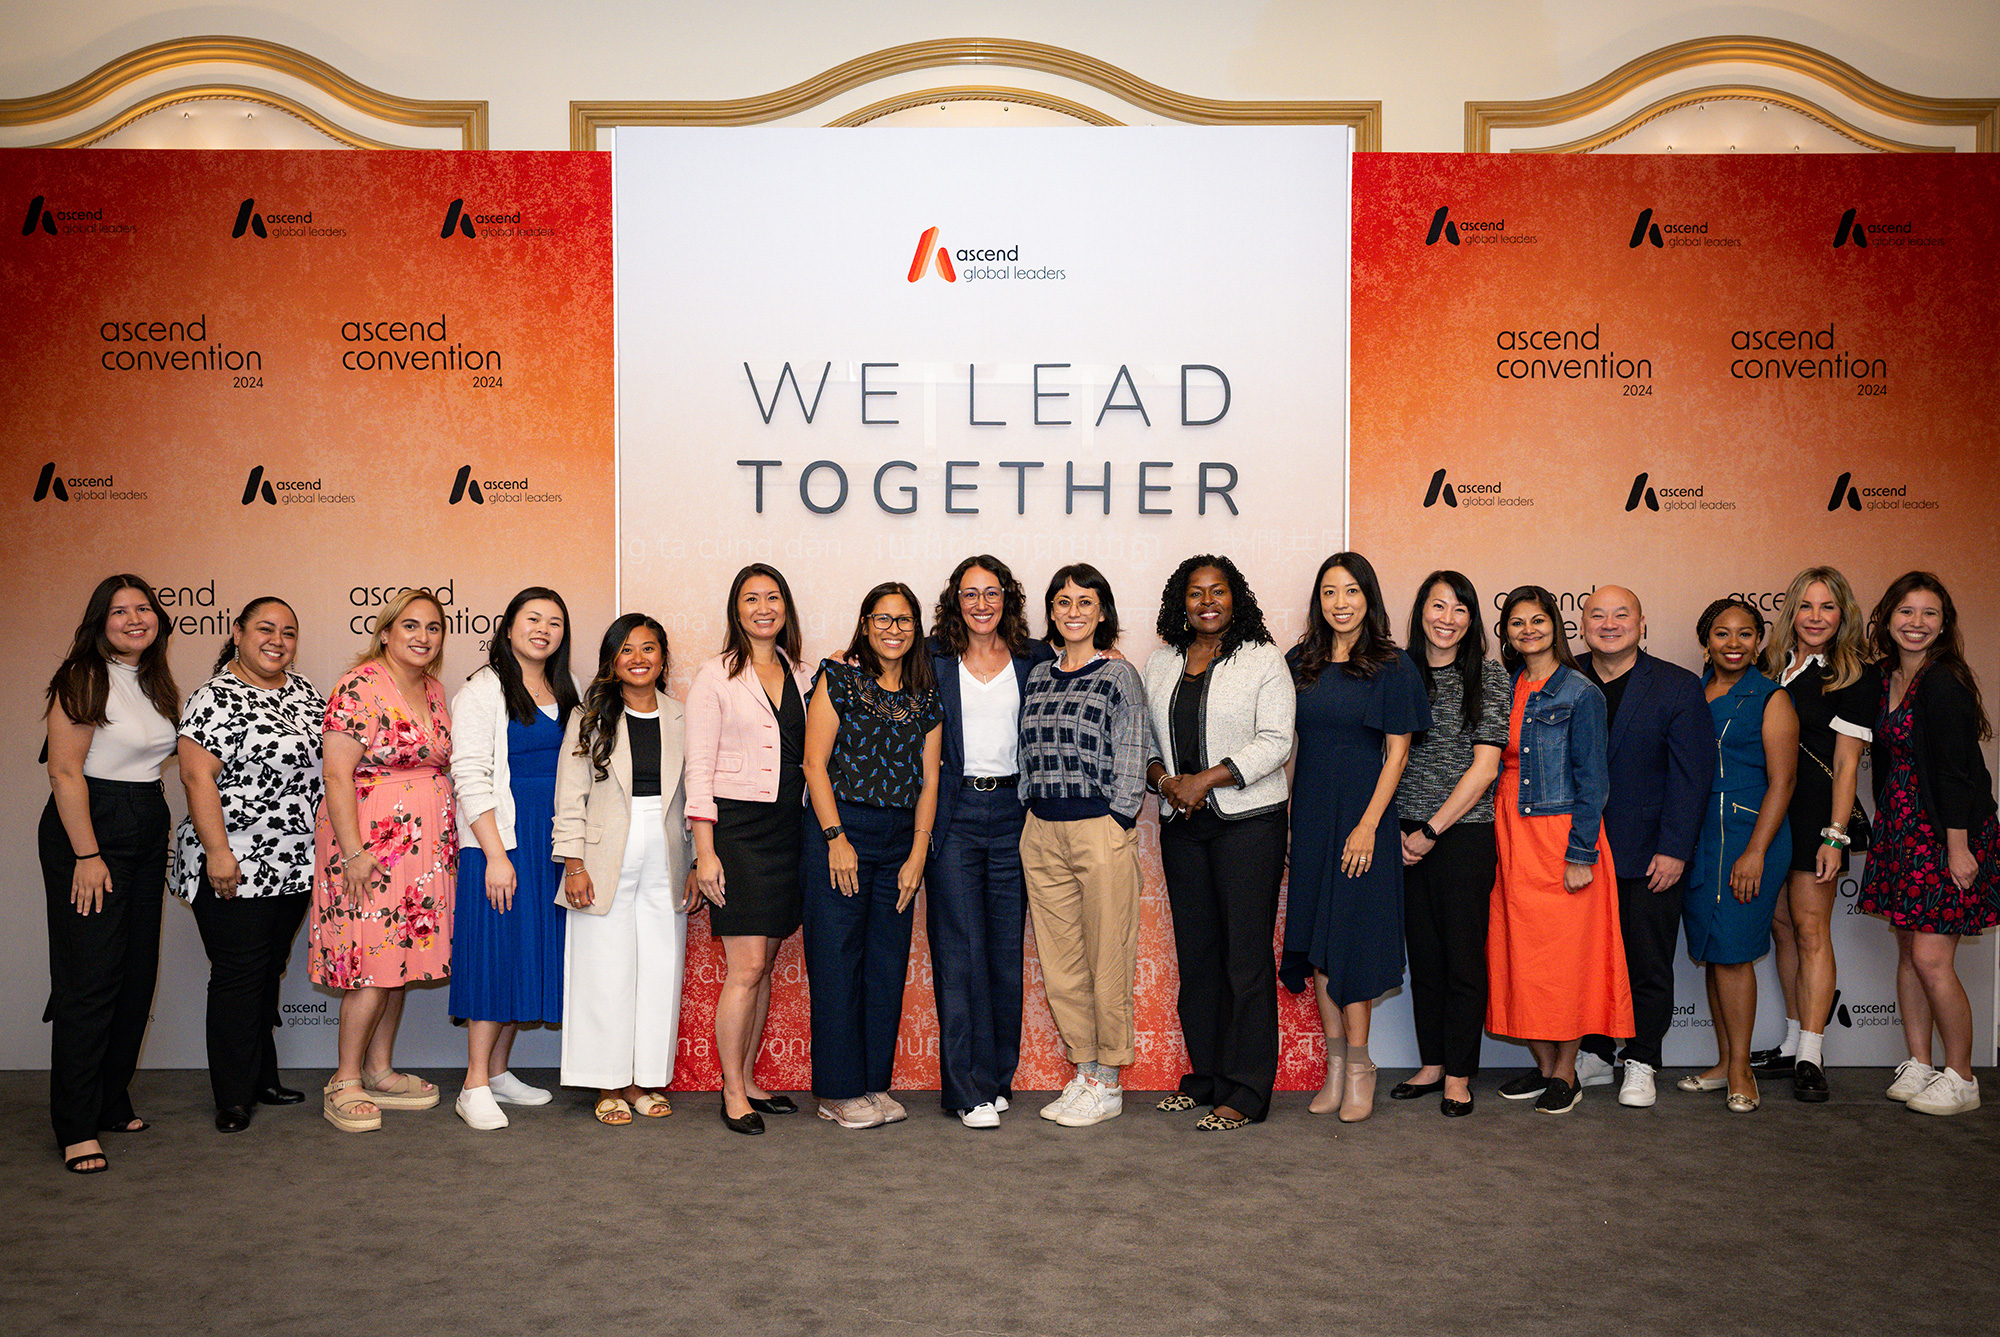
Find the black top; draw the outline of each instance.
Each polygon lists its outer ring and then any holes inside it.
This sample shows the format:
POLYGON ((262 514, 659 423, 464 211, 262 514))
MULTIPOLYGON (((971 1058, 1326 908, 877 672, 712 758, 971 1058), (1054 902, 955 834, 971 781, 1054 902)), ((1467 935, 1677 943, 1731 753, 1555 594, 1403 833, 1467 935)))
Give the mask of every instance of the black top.
POLYGON ((774 710, 780 729, 780 764, 788 770, 802 766, 806 725, 806 711, 794 677, 789 672, 784 675, 784 684, 779 702, 775 703, 774 710))
POLYGON ((1201 724, 1209 675, 1205 672, 1196 676, 1184 675, 1174 693, 1171 704, 1171 738, 1176 774, 1191 777, 1206 768, 1201 763, 1202 747, 1201 724))
POLYGON ((1827 691, 1825 686, 1832 676, 1826 664, 1817 660, 1806 665, 1785 686, 1798 715, 1800 744, 1826 768, 1832 766, 1836 740, 1833 722, 1837 718, 1864 732, 1872 730, 1881 693, 1881 676, 1877 665, 1866 665, 1855 682, 1842 689, 1827 691))
POLYGON ((1615 721, 1632 674, 1630 669, 1614 678, 1607 681, 1599 676, 1593 657, 1587 656, 1581 661, 1585 676, 1598 686, 1605 700, 1607 712, 1607 732, 1615 721))
POLYGON ((625 714, 629 749, 631 757, 632 797, 657 797, 661 795, 660 759, 661 755, 659 720, 657 712, 649 716, 637 714, 628 710, 625 714))
MULTIPOLYGON (((1973 696, 1949 671, 1934 665, 1924 668, 1909 690, 1916 713, 1912 737, 1920 801, 1936 828, 1974 830, 1997 811, 1992 782, 1980 745, 1978 712, 1973 696)), ((1873 783, 1878 806, 1892 766, 1883 733, 1889 711, 1888 672, 1882 672, 1872 756, 1873 783)))
POLYGON ((922 791, 924 740, 942 722, 941 710, 934 690, 917 699, 909 690, 889 691, 857 668, 827 658, 813 689, 826 692, 840 723, 827 769, 837 800, 884 808, 915 808, 922 791))

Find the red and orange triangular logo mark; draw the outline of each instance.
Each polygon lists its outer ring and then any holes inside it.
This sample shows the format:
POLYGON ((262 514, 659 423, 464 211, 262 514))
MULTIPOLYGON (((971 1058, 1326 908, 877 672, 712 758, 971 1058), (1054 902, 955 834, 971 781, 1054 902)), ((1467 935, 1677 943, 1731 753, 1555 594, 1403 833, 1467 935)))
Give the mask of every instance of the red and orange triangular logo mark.
MULTIPOLYGON (((924 276, 930 265, 932 257, 931 251, 940 230, 934 225, 923 232, 917 245, 908 276, 908 281, 914 283, 924 276)), ((956 282, 956 275, 948 251, 941 246, 936 248, 935 258, 939 275, 949 282, 956 282)))

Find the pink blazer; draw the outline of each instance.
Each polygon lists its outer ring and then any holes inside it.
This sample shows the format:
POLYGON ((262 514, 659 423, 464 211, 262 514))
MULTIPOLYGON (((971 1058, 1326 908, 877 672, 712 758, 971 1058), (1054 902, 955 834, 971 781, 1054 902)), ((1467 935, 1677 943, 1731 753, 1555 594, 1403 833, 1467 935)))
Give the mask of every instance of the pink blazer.
MULTIPOLYGON (((685 815, 690 820, 716 820, 718 797, 773 803, 777 798, 781 745, 778 720, 756 676, 748 666, 737 677, 729 678, 725 658, 719 655, 703 663, 695 673, 686 698, 685 815)), ((797 664, 789 666, 803 700, 813 681, 811 669, 797 664)))

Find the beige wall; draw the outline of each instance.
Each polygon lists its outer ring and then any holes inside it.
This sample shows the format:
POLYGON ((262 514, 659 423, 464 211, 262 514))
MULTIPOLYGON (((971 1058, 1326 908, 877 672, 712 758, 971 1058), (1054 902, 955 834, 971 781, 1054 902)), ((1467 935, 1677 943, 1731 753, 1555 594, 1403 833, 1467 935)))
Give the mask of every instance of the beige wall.
POLYGON ((1637 5, 1604 0, 1487 0, 1483 3, 1342 0, 1203 3, 1193 0, 1038 0, 1032 2, 719 0, 506 0, 445 4, 392 0, 247 0, 225 6, 172 5, 154 0, 93 0, 89 5, 4 0, 0 97, 48 92, 133 49, 170 38, 216 33, 264 38, 305 50, 375 88, 406 97, 489 100, 494 149, 566 148, 570 99, 743 97, 769 91, 866 52, 907 42, 948 37, 1011 37, 1073 48, 1178 91, 1224 99, 1361 99, 1384 103, 1384 149, 1460 150, 1465 100, 1545 98, 1587 84, 1635 56, 1688 38, 1732 34, 1780 37, 1822 50, 1897 88, 1932 97, 1993 97, 2000 88, 2000 20, 1993 0, 1774 0, 1762 5, 1659 0, 1637 5))

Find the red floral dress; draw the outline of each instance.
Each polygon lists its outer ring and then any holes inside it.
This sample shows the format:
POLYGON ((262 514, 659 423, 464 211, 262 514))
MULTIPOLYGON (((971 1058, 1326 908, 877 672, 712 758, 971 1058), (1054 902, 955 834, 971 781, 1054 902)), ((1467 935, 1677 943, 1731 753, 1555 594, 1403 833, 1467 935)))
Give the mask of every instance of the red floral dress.
POLYGON ((1889 769, 1878 806, 1858 900, 1860 911, 1885 918, 1894 928, 1947 935, 1975 935, 2000 923, 2000 824, 1991 816, 1968 835, 1970 851, 1979 864, 1979 873, 1969 889, 1960 889, 1951 877, 1942 832, 1934 827, 1920 800, 1912 736, 1915 726, 1914 704, 1923 669, 1909 683, 1900 706, 1888 709, 1889 675, 1884 673, 1883 698, 1874 736, 1888 745, 1889 769))
POLYGON ((388 987, 448 977, 458 843, 449 770, 451 741, 446 699, 436 679, 424 678, 431 724, 427 730, 410 713, 401 694, 380 664, 370 661, 344 676, 329 697, 322 732, 350 736, 364 748, 354 772, 362 837, 381 871, 358 899, 348 894, 343 881, 340 850, 332 830, 330 804, 322 804, 315 830, 315 869, 308 958, 310 980, 333 988, 388 987))

